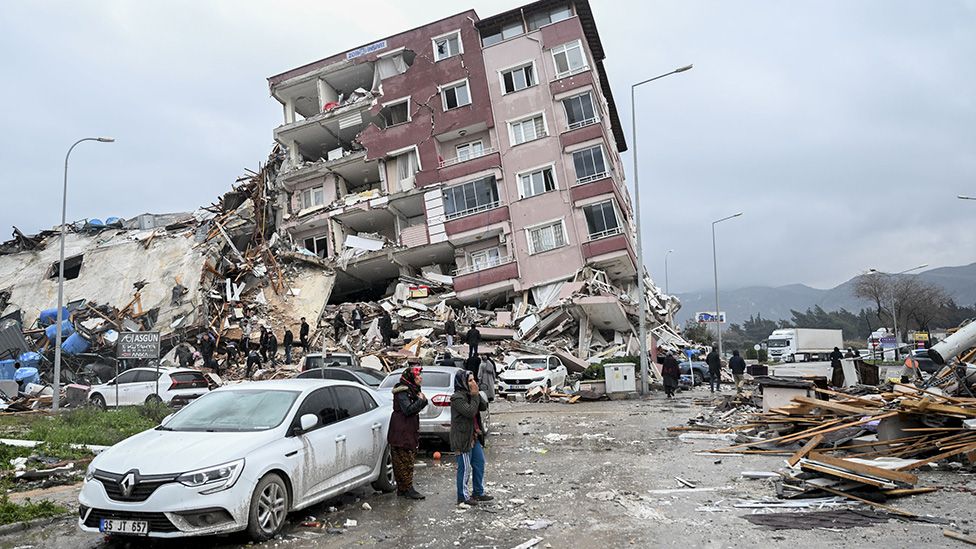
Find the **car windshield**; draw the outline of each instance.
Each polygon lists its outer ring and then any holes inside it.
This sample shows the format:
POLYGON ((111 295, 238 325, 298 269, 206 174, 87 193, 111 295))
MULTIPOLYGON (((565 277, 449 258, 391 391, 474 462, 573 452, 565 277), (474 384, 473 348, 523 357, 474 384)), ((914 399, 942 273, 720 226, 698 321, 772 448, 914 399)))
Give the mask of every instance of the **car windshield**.
POLYGON ((357 370, 356 373, 361 380, 371 387, 378 387, 383 380, 385 376, 381 373, 368 370, 357 370))
POLYGON ((789 340, 781 339, 770 339, 768 342, 768 348, 781 348, 789 346, 790 342, 789 340))
MULTIPOLYGON (((423 383, 422 384, 422 389, 427 388, 438 388, 453 387, 452 373, 437 371, 424 371, 422 374, 423 383)), ((402 372, 398 371, 392 373, 385 378, 379 386, 381 388, 392 388, 399 381, 402 372)))
POLYGON ((510 369, 517 370, 522 370, 542 368, 546 368, 547 364, 547 359, 543 357, 544 358, 535 358, 521 359, 514 361, 510 369))
POLYGON ((300 392, 277 390, 262 391, 246 390, 225 390, 207 394, 172 417, 161 429, 176 431, 236 432, 247 431, 260 431, 274 428, 282 423, 300 392))

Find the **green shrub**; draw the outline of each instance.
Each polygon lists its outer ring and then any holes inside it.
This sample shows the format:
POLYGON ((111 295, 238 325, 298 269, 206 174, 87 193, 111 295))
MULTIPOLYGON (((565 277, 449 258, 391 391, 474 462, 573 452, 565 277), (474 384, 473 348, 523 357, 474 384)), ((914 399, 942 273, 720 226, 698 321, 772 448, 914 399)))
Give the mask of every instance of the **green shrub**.
POLYGON ((30 440, 36 440, 59 446, 74 444, 112 445, 138 433, 157 426, 162 419, 172 411, 165 406, 160 404, 121 408, 117 410, 100 410, 96 408, 83 408, 50 417, 32 424, 30 428, 21 438, 30 440))
POLYGON ((39 518, 60 516, 68 513, 68 509, 51 501, 44 500, 36 503, 32 502, 28 499, 22 504, 15 503, 11 502, 6 494, 0 495, 0 524, 7 524, 30 521, 39 518))

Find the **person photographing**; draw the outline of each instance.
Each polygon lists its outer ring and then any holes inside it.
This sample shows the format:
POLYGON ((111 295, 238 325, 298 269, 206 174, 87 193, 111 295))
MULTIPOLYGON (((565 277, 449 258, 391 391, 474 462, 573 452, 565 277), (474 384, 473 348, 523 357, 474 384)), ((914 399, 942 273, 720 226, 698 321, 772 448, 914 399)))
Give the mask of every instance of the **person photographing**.
POLYGON ((456 479, 458 504, 476 505, 480 502, 492 500, 493 497, 485 494, 483 485, 485 462, 483 446, 485 430, 480 412, 488 410, 488 403, 481 395, 477 382, 473 373, 467 370, 459 370, 454 377, 454 392, 451 397, 451 426, 450 439, 452 451, 457 452, 457 474, 456 479), (468 489, 468 480, 470 476, 473 491, 468 489))

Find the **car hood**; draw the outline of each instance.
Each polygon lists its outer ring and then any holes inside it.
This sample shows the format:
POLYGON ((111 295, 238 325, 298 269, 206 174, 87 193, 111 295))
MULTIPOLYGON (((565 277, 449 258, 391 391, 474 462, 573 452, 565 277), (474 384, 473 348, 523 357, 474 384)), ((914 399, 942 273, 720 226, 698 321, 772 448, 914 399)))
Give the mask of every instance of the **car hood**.
POLYGON ((181 473, 240 459, 256 449, 280 437, 276 429, 258 432, 206 432, 164 431, 152 429, 133 436, 115 445, 98 455, 92 463, 98 469, 119 474, 137 468, 141 474, 158 474, 181 473))
POLYGON ((503 380, 514 379, 529 379, 541 377, 545 377, 547 374, 546 370, 539 371, 535 371, 531 369, 527 369, 523 370, 504 370, 498 377, 503 380))

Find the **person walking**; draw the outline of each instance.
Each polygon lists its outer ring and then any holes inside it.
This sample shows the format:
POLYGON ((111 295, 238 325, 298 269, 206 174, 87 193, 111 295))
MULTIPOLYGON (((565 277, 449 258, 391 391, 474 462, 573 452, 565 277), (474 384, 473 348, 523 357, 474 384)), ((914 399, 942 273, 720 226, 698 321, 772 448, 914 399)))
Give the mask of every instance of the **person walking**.
POLYGON ((445 333, 447 341, 447 346, 450 347, 454 345, 454 339, 457 333, 456 323, 453 318, 449 318, 445 323, 445 333))
POLYGON ((267 361, 267 348, 268 344, 267 339, 268 331, 263 324, 260 327, 260 332, 258 346, 261 355, 262 361, 267 361))
POLYGON ((389 313, 384 310, 379 320, 378 326, 383 342, 384 347, 388 347, 391 346, 391 341, 393 332, 392 321, 389 313))
POLYGON ((843 355, 837 346, 833 350, 830 354, 829 357, 831 361, 832 374, 831 379, 831 386, 835 387, 843 387, 845 378, 842 363, 843 355))
POLYGON ((338 343, 341 337, 341 333, 345 327, 345 323, 343 319, 341 310, 337 311, 332 323, 334 330, 334 340, 338 343))
POLYGON ((492 500, 492 496, 485 494, 483 482, 484 478, 485 462, 483 447, 485 431, 480 412, 487 410, 487 403, 482 397, 474 375, 466 370, 459 370, 454 377, 454 392, 451 397, 451 420, 450 441, 452 451, 457 452, 456 498, 458 504, 476 505, 480 502, 492 500), (470 476, 473 492, 468 490, 468 480, 470 476))
POLYGON ((351 314, 351 318, 354 330, 359 331, 362 329, 362 325, 364 316, 360 307, 357 305, 353 310, 351 314))
POLYGON ((495 394, 496 378, 496 374, 493 361, 486 359, 480 359, 480 362, 476 379, 477 379, 480 389, 484 392, 487 397, 489 402, 493 402, 495 394))
POLYGON ((478 355, 478 347, 481 339, 481 335, 476 324, 473 323, 466 334, 465 340, 469 348, 469 357, 474 357, 478 355))
POLYGON ((668 352, 663 363, 662 370, 663 384, 667 398, 673 398, 678 387, 680 375, 680 367, 672 352, 668 352))
POLYGON ((309 334, 309 326, 304 316, 300 320, 301 323, 299 333, 300 343, 303 350, 303 353, 308 354, 309 334))
POLYGON ((711 351, 707 355, 705 360, 709 369, 710 389, 713 394, 716 391, 721 392, 721 360, 717 348, 717 344, 713 343, 711 351))
POLYGON ((285 360, 286 364, 292 364, 292 358, 291 351, 294 344, 294 338, 293 334, 291 330, 286 328, 283 337, 283 343, 285 356, 285 360))
POLYGON ((733 350, 732 357, 729 362, 729 366, 732 372, 737 394, 741 393, 742 387, 744 383, 744 374, 746 367, 745 360, 740 355, 739 350, 733 350))
POLYGON ((200 352, 203 359, 203 366, 209 368, 216 369, 215 361, 213 357, 215 349, 215 345, 214 341, 208 332, 203 335, 200 345, 200 352))
POLYGON ((418 367, 406 367, 392 391, 394 399, 388 434, 388 443, 391 448, 391 455, 398 496, 421 501, 426 498, 413 487, 414 464, 419 443, 419 414, 429 403, 421 389, 422 381, 422 369, 418 367))
POLYGON ((277 359, 278 341, 276 337, 270 328, 268 331, 268 355, 269 355, 271 364, 273 365, 277 364, 277 359))

